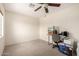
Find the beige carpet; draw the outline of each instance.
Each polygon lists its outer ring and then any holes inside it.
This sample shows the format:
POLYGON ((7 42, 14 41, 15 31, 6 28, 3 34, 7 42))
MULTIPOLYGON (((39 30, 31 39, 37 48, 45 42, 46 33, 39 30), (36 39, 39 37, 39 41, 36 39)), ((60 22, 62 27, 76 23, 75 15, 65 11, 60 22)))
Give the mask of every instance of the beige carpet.
POLYGON ((59 52, 57 48, 52 48, 52 46, 49 46, 47 42, 42 40, 31 40, 33 41, 26 42, 19 44, 12 45, 8 46, 5 47, 3 54, 3 56, 66 56, 60 52, 59 52))

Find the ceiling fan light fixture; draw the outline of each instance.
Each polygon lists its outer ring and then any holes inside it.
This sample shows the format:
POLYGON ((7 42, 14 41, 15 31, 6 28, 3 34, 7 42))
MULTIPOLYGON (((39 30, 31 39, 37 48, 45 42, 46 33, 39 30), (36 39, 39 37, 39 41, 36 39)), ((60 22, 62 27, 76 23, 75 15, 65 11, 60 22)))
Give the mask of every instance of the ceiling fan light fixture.
POLYGON ((38 3, 42 6, 40 6, 36 9, 33 11, 37 11, 43 7, 44 8, 46 13, 48 13, 49 12, 48 7, 48 6, 55 7, 60 7, 61 4, 59 3, 38 3))

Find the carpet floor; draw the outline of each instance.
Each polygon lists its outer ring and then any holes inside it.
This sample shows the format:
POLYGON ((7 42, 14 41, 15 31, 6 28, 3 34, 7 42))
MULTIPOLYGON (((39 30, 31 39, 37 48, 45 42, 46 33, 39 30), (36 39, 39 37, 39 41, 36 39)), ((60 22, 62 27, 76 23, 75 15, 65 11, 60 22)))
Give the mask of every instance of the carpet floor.
POLYGON ((6 46, 3 52, 3 56, 67 56, 65 55, 60 52, 59 52, 57 48, 52 48, 52 45, 48 45, 48 42, 41 40, 31 40, 33 41, 26 42, 19 44, 17 44, 6 46))

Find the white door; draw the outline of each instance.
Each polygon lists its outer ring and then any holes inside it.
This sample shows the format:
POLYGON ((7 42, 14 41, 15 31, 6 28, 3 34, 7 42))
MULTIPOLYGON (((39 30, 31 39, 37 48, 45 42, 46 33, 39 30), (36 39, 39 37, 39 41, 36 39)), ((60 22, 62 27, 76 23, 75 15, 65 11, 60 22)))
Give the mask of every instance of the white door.
POLYGON ((4 46, 3 41, 4 41, 3 38, 3 19, 4 21, 2 14, 0 12, 0 55, 2 55, 4 46))

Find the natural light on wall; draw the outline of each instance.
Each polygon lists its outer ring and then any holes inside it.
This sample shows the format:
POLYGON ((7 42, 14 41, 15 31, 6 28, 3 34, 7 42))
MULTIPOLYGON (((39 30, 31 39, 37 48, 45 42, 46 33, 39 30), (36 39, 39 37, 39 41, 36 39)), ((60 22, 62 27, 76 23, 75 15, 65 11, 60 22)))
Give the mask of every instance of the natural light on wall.
POLYGON ((0 15, 0 37, 3 37, 3 16, 1 12, 0 15))

